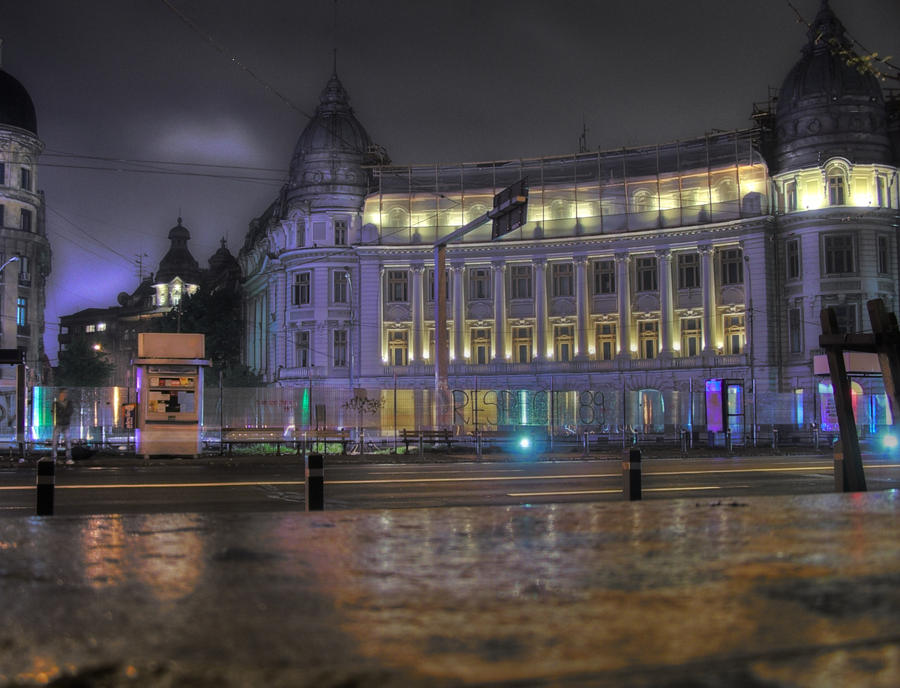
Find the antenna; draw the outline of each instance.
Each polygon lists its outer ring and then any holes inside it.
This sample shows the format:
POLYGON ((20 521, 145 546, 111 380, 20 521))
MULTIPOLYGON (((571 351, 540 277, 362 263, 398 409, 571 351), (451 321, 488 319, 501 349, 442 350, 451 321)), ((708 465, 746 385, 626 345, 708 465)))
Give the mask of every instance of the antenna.
POLYGON ((333 0, 333 74, 337 76, 337 36, 338 14, 338 0, 333 0))
POLYGON ((139 283, 143 283, 143 268, 144 258, 148 257, 148 253, 141 253, 139 254, 135 254, 134 258, 134 262, 137 267, 139 283))
POLYGON ((582 115, 583 125, 582 132, 579 137, 579 145, 578 147, 579 153, 584 153, 588 151, 587 140, 587 136, 588 128, 587 130, 584 114, 582 115))

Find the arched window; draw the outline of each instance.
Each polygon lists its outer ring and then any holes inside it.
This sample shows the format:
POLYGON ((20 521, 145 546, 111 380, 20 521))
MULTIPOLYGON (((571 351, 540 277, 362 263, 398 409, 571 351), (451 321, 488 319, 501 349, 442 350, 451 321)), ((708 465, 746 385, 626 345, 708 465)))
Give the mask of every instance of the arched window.
POLYGON ((826 190, 828 201, 831 206, 845 205, 848 200, 848 185, 847 181, 849 172, 848 166, 834 161, 826 166, 826 190))
POLYGON ((633 210, 637 213, 654 211, 654 197, 648 190, 642 189, 635 192, 633 198, 633 210))

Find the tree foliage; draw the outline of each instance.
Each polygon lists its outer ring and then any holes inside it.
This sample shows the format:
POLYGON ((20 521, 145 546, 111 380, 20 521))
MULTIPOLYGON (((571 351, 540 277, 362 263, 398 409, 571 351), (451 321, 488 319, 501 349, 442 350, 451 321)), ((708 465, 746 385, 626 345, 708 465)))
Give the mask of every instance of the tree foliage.
POLYGON ((220 370, 226 386, 254 386, 260 384, 260 377, 252 373, 240 360, 241 332, 241 302, 238 292, 225 289, 211 291, 201 290, 183 299, 178 306, 159 319, 159 331, 164 332, 188 332, 204 334, 206 356, 213 364, 206 374, 206 384, 218 384, 220 370))
POLYGON ((95 350, 90 342, 85 337, 76 337, 71 341, 66 349, 58 351, 58 366, 55 373, 55 383, 59 386, 82 387, 101 387, 107 385, 115 367, 107 358, 103 352, 95 350))

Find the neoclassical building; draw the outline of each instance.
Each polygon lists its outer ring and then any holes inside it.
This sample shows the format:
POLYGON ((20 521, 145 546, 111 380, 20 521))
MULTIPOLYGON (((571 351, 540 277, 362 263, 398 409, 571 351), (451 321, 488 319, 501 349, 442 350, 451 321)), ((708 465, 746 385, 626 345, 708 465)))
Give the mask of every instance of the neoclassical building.
MULTIPOLYGON (((0 278, 0 348, 24 350, 28 373, 28 385, 43 383, 47 367, 43 343, 46 283, 51 267, 50 245, 46 235, 43 194, 38 188, 38 159, 44 146, 38 136, 36 112, 32 99, 23 85, 9 73, 0 68, 0 265, 4 265, 0 278)), ((0 372, 6 380, 9 374, 0 372)), ((16 377, 12 374, 12 387, 16 377)))
MULTIPOLYGON (((853 47, 827 2, 823 2, 798 59, 769 108, 755 108, 750 128, 666 144, 527 159, 411 166, 391 165, 354 114, 337 74, 329 78, 314 116, 297 141, 286 186, 265 213, 252 222, 239 258, 245 277, 246 363, 273 384, 313 390, 329 405, 327 424, 353 424, 340 403, 353 395, 382 400, 375 426, 427 427, 434 424, 435 355, 434 244, 491 208, 494 194, 524 177, 530 187, 526 225, 493 242, 489 223, 447 246, 447 320, 454 426, 550 424, 555 432, 628 427, 658 433, 705 426, 705 382, 724 379, 733 429, 827 423, 827 381, 815 375, 820 309, 833 305, 847 332, 868 329, 865 301, 878 296, 898 309, 898 163, 900 159, 900 99, 885 97, 876 77, 847 63, 853 47)), ((886 409, 877 379, 857 383, 870 423, 885 422, 886 409)))

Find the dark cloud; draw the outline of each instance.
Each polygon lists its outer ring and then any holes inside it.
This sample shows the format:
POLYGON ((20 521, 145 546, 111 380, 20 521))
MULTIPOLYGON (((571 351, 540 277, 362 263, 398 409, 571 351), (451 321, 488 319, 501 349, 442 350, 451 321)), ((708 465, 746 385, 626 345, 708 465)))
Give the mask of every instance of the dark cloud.
MULTIPOLYGON (((747 126, 753 102, 766 100, 769 86, 778 87, 807 38, 786 0, 664 2, 660 0, 465 0, 445 4, 423 0, 339 0, 336 34, 330 0, 168 0, 196 24, 191 28, 162 0, 33 1, 5 4, 0 13, 4 67, 26 85, 37 106, 40 133, 49 154, 64 153, 144 160, 170 160, 267 168, 251 174, 269 181, 247 181, 247 170, 190 167, 193 176, 169 175, 173 168, 156 164, 108 166, 130 172, 74 169, 85 161, 45 156, 38 184, 46 193, 54 266, 48 296, 47 347, 55 352, 56 318, 84 307, 113 305, 117 292, 136 287, 136 271, 127 259, 145 251, 153 270, 167 248, 166 234, 180 213, 192 233, 191 250, 203 265, 225 235, 236 253, 248 223, 277 192, 296 141, 330 73, 333 47, 338 46, 338 69, 360 119, 397 162, 484 160, 575 151, 584 120, 590 145, 605 148, 654 143, 747 126)), ((900 4, 893 0, 833 0, 832 5, 854 37, 881 54, 900 55, 900 4)), ((812 19, 820 1, 795 0, 794 5, 812 19)))

